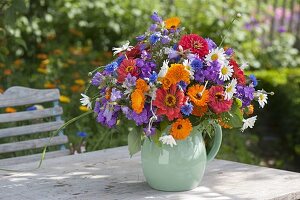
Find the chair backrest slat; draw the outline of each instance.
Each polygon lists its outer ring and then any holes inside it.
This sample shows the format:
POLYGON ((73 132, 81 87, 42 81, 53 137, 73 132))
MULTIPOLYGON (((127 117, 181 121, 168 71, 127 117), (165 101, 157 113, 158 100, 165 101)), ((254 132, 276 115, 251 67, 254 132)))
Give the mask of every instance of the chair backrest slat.
POLYGON ((57 106, 56 106, 52 108, 48 108, 41 110, 25 111, 21 112, 11 113, 0 114, 0 123, 10 122, 14 122, 28 120, 44 118, 54 116, 62 115, 63 111, 61 107, 57 106))
POLYGON ((7 90, 1 95, 0 96, 0 108, 2 107, 17 106, 23 105, 40 103, 54 101, 59 99, 59 90, 57 89, 45 89, 41 90, 22 87, 18 86, 14 86, 16 87, 12 87, 7 90))
POLYGON ((16 127, 1 129, 0 130, 0 138, 25 135, 37 133, 52 131, 56 130, 61 127, 64 123, 63 121, 55 121, 53 122, 48 122, 30 125, 28 125, 16 127))
POLYGON ((0 144, 0 153, 6 153, 18 151, 33 149, 40 148, 44 147, 45 145, 52 146, 57 145, 64 144, 68 142, 68 140, 67 136, 63 135, 64 136, 57 136, 50 139, 51 138, 45 138, 30 140, 12 143, 10 143, 0 144))

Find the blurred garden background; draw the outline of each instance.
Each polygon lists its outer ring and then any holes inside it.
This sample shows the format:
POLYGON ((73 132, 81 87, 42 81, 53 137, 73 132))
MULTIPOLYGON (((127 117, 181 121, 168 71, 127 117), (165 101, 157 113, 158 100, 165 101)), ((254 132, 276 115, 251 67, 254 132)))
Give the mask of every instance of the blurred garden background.
MULTIPOLYGON (((300 37, 300 0, 192 0, 79 0, 0 0, 0 94, 10 87, 18 85, 34 88, 59 88, 61 95, 60 101, 64 109, 64 120, 66 121, 85 112, 85 108, 80 106, 79 99, 89 81, 88 72, 112 60, 112 47, 118 46, 128 40, 135 45, 135 37, 143 33, 151 23, 150 16, 152 12, 156 11, 165 18, 173 16, 181 17, 182 24, 188 32, 193 32, 220 42, 225 34, 225 46, 234 48, 240 64, 246 62, 250 65, 246 68, 247 74, 255 74, 259 80, 259 88, 275 92, 275 96, 269 97, 269 101, 263 113, 258 107, 254 108, 259 118, 255 127, 242 133, 238 130, 232 130, 224 132, 222 147, 217 158, 252 164, 296 171, 300 171, 300 37), (234 26, 228 26, 237 13, 241 13, 241 18, 234 22, 234 26)), ((70 141, 70 147, 73 151, 80 152, 84 147, 86 151, 90 151, 119 146, 127 144, 127 127, 120 123, 115 130, 105 128, 96 123, 91 116, 75 123, 67 128, 65 132, 70 141)), ((16 108, 4 108, 1 112, 14 112, 16 108)))

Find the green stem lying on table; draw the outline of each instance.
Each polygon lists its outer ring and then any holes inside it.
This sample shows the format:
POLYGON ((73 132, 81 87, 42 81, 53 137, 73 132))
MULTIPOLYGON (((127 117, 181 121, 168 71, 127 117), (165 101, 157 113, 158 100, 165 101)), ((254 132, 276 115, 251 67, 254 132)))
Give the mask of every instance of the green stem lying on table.
MULTIPOLYGON (((83 117, 92 113, 93 113, 93 110, 90 110, 70 120, 61 126, 60 128, 53 132, 48 142, 44 147, 39 164, 38 165, 36 168, 29 170, 25 170, 27 171, 31 171, 39 169, 41 167, 42 163, 45 158, 46 152, 48 147, 51 143, 53 137, 56 135, 62 130, 72 123, 78 120, 83 117)), ((0 168, 0 170, 4 171, 8 171, 15 172, 26 171, 24 170, 13 170, 0 168)))

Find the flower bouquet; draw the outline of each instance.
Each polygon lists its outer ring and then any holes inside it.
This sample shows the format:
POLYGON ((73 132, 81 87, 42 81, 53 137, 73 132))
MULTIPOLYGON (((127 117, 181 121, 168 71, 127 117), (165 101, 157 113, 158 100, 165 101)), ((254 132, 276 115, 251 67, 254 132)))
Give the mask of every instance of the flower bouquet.
POLYGON ((116 59, 108 65, 99 67, 90 73, 91 79, 91 86, 97 87, 97 93, 88 95, 88 89, 81 100, 82 104, 89 107, 95 114, 97 122, 110 128, 116 127, 119 120, 128 120, 135 125, 129 129, 128 142, 130 156, 142 149, 142 165, 144 174, 149 185, 157 190, 176 191, 188 190, 198 186, 204 173, 206 162, 213 159, 217 153, 221 143, 221 128, 240 128, 242 132, 247 128, 253 128, 257 116, 252 116, 253 110, 253 100, 257 101, 262 109, 267 102, 267 93, 263 90, 256 90, 257 81, 254 75, 247 77, 243 71, 245 64, 241 66, 237 63, 232 48, 223 48, 212 40, 208 38, 204 38, 196 34, 187 34, 180 25, 180 19, 175 17, 164 20, 154 12, 151 18, 153 23, 144 34, 137 37, 137 42, 136 46, 130 46, 128 42, 119 48, 113 48, 116 59), (202 135, 208 135, 214 138, 212 148, 207 155, 202 135))

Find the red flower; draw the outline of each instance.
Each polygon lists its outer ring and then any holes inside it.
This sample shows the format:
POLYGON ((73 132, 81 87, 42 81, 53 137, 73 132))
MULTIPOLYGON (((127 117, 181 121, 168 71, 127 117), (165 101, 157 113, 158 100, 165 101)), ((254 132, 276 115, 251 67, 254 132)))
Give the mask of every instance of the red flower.
POLYGON ((239 85, 240 84, 245 85, 246 83, 246 79, 244 75, 244 72, 240 69, 238 64, 237 63, 234 59, 230 59, 230 60, 229 64, 233 66, 233 70, 234 70, 233 74, 233 78, 236 78, 239 85))
POLYGON ((171 85, 171 86, 169 90, 164 90, 163 88, 159 88, 156 93, 156 98, 153 102, 153 105, 157 107, 156 115, 166 115, 167 117, 170 121, 176 118, 180 118, 181 116, 180 109, 181 107, 184 103, 185 98, 184 97, 184 92, 177 88, 175 84, 171 85))
POLYGON ((139 57, 141 54, 140 45, 138 44, 131 49, 131 50, 126 52, 126 54, 127 58, 131 58, 133 59, 139 57))
POLYGON ((137 77, 139 75, 139 71, 136 65, 136 64, 135 60, 131 59, 124 59, 117 70, 118 76, 118 82, 123 83, 125 79, 129 73, 133 76, 137 77))
POLYGON ((218 114, 229 111, 232 105, 233 100, 225 100, 224 97, 224 91, 222 86, 212 86, 209 90, 209 103, 208 103, 210 108, 214 113, 218 114))
POLYGON ((209 49, 207 41, 203 38, 196 34, 187 34, 189 35, 184 35, 179 42, 179 46, 180 44, 182 46, 184 50, 189 49, 191 52, 199 55, 199 57, 203 57, 209 53, 209 49))

